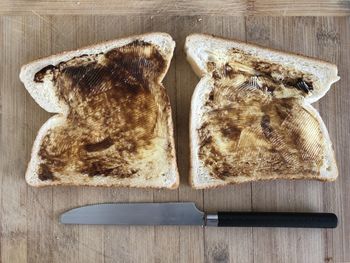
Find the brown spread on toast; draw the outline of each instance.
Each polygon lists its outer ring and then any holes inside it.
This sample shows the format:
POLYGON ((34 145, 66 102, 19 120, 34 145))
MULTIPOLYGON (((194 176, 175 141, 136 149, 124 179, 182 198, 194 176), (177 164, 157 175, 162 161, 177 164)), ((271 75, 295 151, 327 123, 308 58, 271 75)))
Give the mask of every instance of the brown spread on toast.
POLYGON ((265 174, 274 173, 283 176, 298 174, 318 174, 323 161, 322 135, 320 125, 315 116, 305 109, 302 100, 313 92, 313 76, 281 65, 265 61, 233 48, 230 60, 219 65, 214 62, 208 62, 207 67, 213 78, 214 86, 207 98, 201 126, 198 131, 200 143, 199 150, 199 158, 209 170, 211 176, 225 180, 233 176, 257 176, 263 178, 265 174))
POLYGON ((160 95, 166 101, 165 105, 158 105, 153 90, 160 85, 157 81, 161 72, 165 70, 166 64, 164 59, 156 48, 151 44, 141 41, 136 41, 127 45, 113 49, 105 53, 90 55, 83 55, 55 65, 49 65, 35 74, 34 81, 43 82, 45 77, 53 81, 57 91, 57 96, 68 105, 69 110, 65 124, 50 129, 44 138, 40 147, 39 155, 43 162, 39 169, 39 179, 44 180, 58 180, 55 174, 83 173, 92 176, 115 176, 120 178, 131 177, 138 173, 138 169, 132 169, 129 160, 135 159, 140 150, 154 145, 153 139, 160 135, 157 123, 159 118, 163 118, 162 113, 169 104, 165 91, 160 95))

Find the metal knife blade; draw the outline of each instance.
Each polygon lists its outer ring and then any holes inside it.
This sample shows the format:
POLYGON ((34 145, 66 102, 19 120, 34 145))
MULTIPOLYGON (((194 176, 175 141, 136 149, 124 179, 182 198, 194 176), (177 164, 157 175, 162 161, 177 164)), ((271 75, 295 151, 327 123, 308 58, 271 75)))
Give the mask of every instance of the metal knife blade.
POLYGON ((197 209, 194 203, 186 202, 182 203, 176 202, 178 203, 120 203, 102 204, 90 205, 69 210, 60 216, 60 222, 64 224, 104 224, 108 225, 112 224, 121 225, 204 225, 204 213, 197 209))
POLYGON ((60 222, 64 224, 96 224, 137 225, 194 225, 224 227, 287 227, 310 228, 335 228, 338 223, 337 215, 330 213, 271 212, 243 212, 235 211, 227 212, 205 213, 198 210, 194 203, 179 203, 120 203, 100 204, 90 205, 73 209, 68 211, 61 215, 60 222))

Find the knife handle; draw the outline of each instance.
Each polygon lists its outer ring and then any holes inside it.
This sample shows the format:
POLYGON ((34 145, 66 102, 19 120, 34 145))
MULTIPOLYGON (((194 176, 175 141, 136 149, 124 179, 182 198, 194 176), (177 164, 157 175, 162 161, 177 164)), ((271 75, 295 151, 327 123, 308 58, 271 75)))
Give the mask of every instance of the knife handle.
POLYGON ((280 227, 303 228, 335 228, 338 223, 338 219, 336 215, 332 213, 306 213, 284 212, 219 212, 216 214, 207 214, 206 219, 207 226, 230 227, 280 227))

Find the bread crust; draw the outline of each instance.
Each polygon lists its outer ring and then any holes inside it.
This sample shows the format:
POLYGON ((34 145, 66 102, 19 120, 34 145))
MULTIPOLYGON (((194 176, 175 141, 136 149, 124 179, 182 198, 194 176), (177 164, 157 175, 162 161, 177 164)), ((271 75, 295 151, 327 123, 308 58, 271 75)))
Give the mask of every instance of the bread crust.
POLYGON ((286 55, 286 54, 290 55, 304 59, 306 58, 316 63, 323 64, 323 65, 337 69, 336 65, 330 62, 326 61, 313 57, 295 52, 287 52, 272 48, 257 44, 251 43, 247 43, 243 41, 239 40, 227 38, 220 36, 211 35, 198 33, 193 33, 189 35, 188 34, 187 38, 196 37, 203 37, 208 39, 208 41, 213 40, 219 40, 231 42, 239 43, 248 47, 250 47, 268 50, 275 53, 282 55, 286 55))
MULTIPOLYGON (((329 138, 328 132, 321 118, 316 110, 310 104, 323 96, 329 89, 332 83, 338 80, 337 71, 337 66, 328 62, 313 58, 294 53, 285 52, 253 44, 248 44, 244 42, 211 35, 201 34, 191 34, 186 38, 185 45, 185 50, 188 61, 195 72, 201 79, 197 85, 191 99, 190 122, 190 173, 189 184, 195 189, 206 189, 215 188, 231 184, 236 184, 255 181, 281 179, 289 179, 293 180, 300 179, 314 179, 320 181, 334 181, 338 175, 337 167, 331 142, 329 138), (305 99, 303 104, 308 110, 318 121, 325 141, 327 160, 331 168, 331 172, 325 169, 321 171, 319 175, 304 174, 302 175, 284 174, 283 177, 275 175, 268 176, 264 178, 248 177, 244 178, 240 178, 235 181, 227 181, 211 178, 199 161, 197 154, 198 147, 198 134, 197 130, 201 121, 202 107, 205 103, 205 96, 211 91, 212 87, 210 83, 213 81, 212 77, 205 66, 207 62, 205 54, 201 53, 201 45, 211 47, 214 51, 217 44, 221 46, 217 48, 224 51, 226 47, 237 44, 239 47, 243 46, 248 49, 252 49, 261 50, 266 53, 271 51, 274 55, 287 56, 289 60, 296 59, 296 64, 304 61, 313 66, 319 66, 324 67, 329 74, 329 78, 325 82, 320 93, 311 100, 305 99)), ((283 65, 283 61, 279 62, 283 65)))
POLYGON ((169 98, 165 91, 164 87, 161 83, 169 67, 175 46, 175 42, 172 40, 171 36, 165 33, 155 32, 136 35, 121 38, 83 47, 75 50, 63 52, 33 61, 22 66, 20 74, 20 78, 28 91, 37 103, 48 112, 59 113, 52 117, 42 126, 34 143, 32 150, 31 158, 26 173, 26 179, 29 184, 36 187, 59 185, 74 186, 90 186, 113 187, 152 188, 158 189, 162 188, 171 189, 176 189, 179 184, 179 178, 176 160, 175 144, 174 142, 172 116, 169 98), (57 98, 53 85, 37 88, 41 86, 33 81, 34 75, 39 70, 50 64, 56 65, 60 63, 85 54, 90 55, 106 52, 114 48, 121 47, 135 41, 141 40, 148 42, 155 46, 165 61, 165 69, 158 73, 157 81, 159 88, 157 92, 159 98, 158 107, 164 109, 162 113, 166 118, 163 124, 166 128, 170 154, 169 155, 173 157, 169 161, 168 173, 164 176, 166 179, 159 178, 150 181, 116 178, 110 176, 86 178, 86 176, 77 173, 75 177, 63 182, 59 181, 41 181, 38 177, 38 164, 41 162, 38 153, 41 142, 48 130, 56 125, 60 126, 60 122, 64 123, 68 111, 68 107, 62 99, 57 98))

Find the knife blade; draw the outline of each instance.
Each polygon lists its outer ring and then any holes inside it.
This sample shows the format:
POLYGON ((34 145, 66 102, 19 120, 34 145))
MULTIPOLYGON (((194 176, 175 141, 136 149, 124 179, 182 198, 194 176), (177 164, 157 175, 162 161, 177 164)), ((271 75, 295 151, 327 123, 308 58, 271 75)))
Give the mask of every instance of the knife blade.
POLYGON ((117 225, 194 225, 207 226, 230 227, 289 227, 312 228, 335 228, 338 223, 337 215, 330 213, 306 213, 284 212, 228 212, 204 213, 197 208, 194 203, 188 202, 173 202, 171 203, 113 203, 89 205, 72 209, 64 213, 60 217, 60 222, 64 224, 86 224, 117 225))
POLYGON ((203 224, 204 217, 204 213, 198 210, 193 203, 112 203, 108 204, 99 204, 84 206, 70 210, 62 214, 59 221, 64 224, 103 224, 138 225, 199 225, 203 224))

